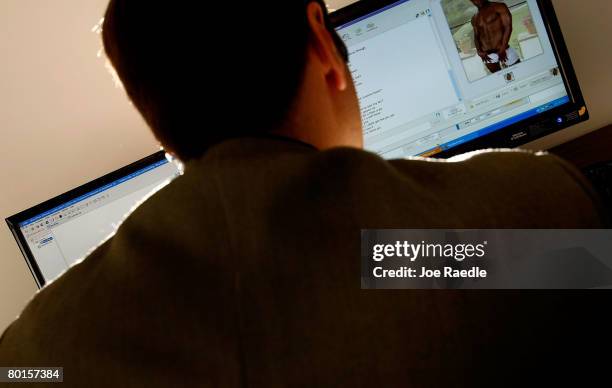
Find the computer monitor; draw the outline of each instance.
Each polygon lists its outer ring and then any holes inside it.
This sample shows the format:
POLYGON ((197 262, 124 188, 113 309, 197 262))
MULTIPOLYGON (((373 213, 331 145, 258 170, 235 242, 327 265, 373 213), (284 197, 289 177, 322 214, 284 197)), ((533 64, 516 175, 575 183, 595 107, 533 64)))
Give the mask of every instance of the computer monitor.
POLYGON ((27 210, 10 217, 6 221, 22 252, 38 286, 41 287, 54 279, 100 244, 115 232, 116 228, 131 211, 146 198, 167 184, 181 173, 180 164, 171 160, 164 152, 159 152, 148 157, 27 210))
POLYGON ((478 149, 496 147, 515 147, 587 119, 588 113, 550 0, 514 0, 492 1, 479 10, 471 0, 362 0, 331 14, 333 24, 350 51, 350 66, 360 103, 366 148, 388 159, 415 156, 446 157, 478 149), (509 44, 502 50, 505 40, 509 44))

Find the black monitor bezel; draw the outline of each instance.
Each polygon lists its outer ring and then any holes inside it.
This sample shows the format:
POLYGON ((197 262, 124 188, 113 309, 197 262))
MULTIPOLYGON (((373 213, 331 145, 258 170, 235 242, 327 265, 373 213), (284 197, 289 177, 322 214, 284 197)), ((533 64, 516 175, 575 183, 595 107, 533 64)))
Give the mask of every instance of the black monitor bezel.
MULTIPOLYGON (((436 158, 446 158, 472 151, 494 148, 515 148, 588 120, 589 115, 567 47, 551 0, 536 0, 550 39, 570 101, 560 106, 530 118, 525 119, 496 131, 447 150, 431 155, 436 158), (558 122, 558 118, 562 118, 562 122, 558 122)), ((334 27, 339 27, 382 8, 398 2, 398 0, 361 0, 348 6, 331 13, 330 17, 334 27)))
POLYGON ((21 230, 19 224, 49 210, 53 209, 65 203, 95 190, 153 164, 167 159, 166 153, 162 150, 135 162, 87 183, 67 192, 20 212, 5 219, 9 229, 14 237, 27 264, 39 288, 45 287, 46 282, 21 230))

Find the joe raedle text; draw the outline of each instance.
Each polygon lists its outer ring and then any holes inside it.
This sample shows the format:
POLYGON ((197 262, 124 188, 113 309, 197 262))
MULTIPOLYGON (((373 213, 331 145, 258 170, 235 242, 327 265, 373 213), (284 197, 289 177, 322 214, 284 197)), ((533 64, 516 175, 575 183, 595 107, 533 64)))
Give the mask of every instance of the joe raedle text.
POLYGON ((437 279, 444 278, 455 279, 459 278, 468 279, 482 279, 487 277, 487 271, 476 264, 483 261, 486 254, 487 241, 477 244, 446 244, 421 242, 416 244, 406 241, 398 241, 393 244, 378 244, 373 246, 371 259, 376 263, 372 269, 372 277, 379 279, 391 278, 418 279, 437 279), (473 260, 475 264, 471 266, 462 265, 463 268, 455 268, 450 265, 443 265, 448 262, 450 258, 454 263, 463 263, 467 260, 473 260), (401 263, 399 267, 390 268, 390 260, 401 263))
POLYGON ((419 269, 404 267, 393 270, 384 269, 381 267, 375 267, 373 270, 373 276, 376 278, 454 278, 462 278, 466 279, 473 278, 487 278, 487 271, 476 266, 468 270, 464 269, 461 270, 446 266, 441 269, 430 269, 426 267, 420 267, 419 269))

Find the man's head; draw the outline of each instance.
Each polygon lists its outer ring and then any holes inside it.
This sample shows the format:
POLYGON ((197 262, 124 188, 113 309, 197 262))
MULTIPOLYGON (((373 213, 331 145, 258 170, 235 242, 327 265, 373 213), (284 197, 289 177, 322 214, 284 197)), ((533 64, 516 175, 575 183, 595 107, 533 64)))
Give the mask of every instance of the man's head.
POLYGON ((104 47, 129 96, 161 143, 183 160, 199 157, 211 146, 229 138, 270 133, 284 134, 310 143, 320 148, 339 146, 361 146, 361 130, 358 103, 347 65, 346 48, 331 26, 322 0, 290 0, 279 2, 274 10, 259 2, 244 2, 231 9, 224 2, 206 2, 205 7, 195 6, 201 2, 162 2, 142 0, 111 0, 106 13, 103 28, 104 47))
POLYGON ((471 0, 471 1, 477 8, 481 8, 489 3, 489 0, 471 0))

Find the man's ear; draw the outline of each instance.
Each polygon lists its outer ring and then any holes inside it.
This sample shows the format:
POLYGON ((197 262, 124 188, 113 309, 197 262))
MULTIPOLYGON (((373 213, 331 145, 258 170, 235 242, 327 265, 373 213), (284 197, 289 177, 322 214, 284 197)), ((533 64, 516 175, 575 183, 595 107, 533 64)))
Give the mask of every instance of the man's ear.
POLYGON ((330 85, 339 91, 346 90, 348 83, 348 74, 347 67, 336 45, 332 36, 325 23, 324 11, 318 2, 312 1, 307 5, 307 18, 311 33, 310 42, 314 50, 316 57, 322 66, 327 80, 330 85))

